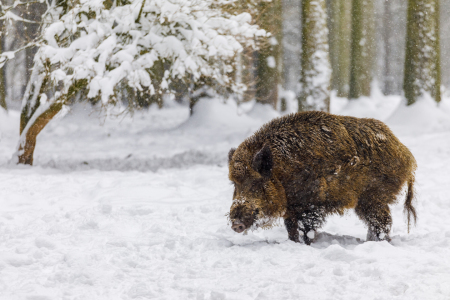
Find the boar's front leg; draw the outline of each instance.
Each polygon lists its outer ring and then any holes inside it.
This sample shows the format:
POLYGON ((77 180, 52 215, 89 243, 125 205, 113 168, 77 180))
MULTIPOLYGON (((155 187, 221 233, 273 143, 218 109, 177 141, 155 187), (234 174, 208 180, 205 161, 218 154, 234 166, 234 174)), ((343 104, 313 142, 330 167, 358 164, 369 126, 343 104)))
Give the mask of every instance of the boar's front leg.
POLYGON ((303 235, 302 237, 305 244, 310 245, 314 237, 310 235, 316 231, 316 230, 322 226, 325 220, 326 213, 324 208, 319 206, 310 205, 308 208, 303 208, 297 207, 296 209, 288 210, 284 218, 284 222, 289 235, 289 239, 295 242, 299 242, 299 230, 302 231, 303 235))
POLYGON ((298 213, 298 217, 300 222, 300 229, 303 233, 303 239, 306 245, 310 245, 314 237, 316 230, 321 227, 325 223, 326 212, 325 208, 320 206, 314 205, 310 205, 309 207, 302 209, 302 211, 298 213))
POLYGON ((299 231, 298 220, 295 213, 291 211, 289 211, 285 214, 284 219, 284 223, 288 232, 289 239, 295 242, 300 242, 299 237, 299 231))

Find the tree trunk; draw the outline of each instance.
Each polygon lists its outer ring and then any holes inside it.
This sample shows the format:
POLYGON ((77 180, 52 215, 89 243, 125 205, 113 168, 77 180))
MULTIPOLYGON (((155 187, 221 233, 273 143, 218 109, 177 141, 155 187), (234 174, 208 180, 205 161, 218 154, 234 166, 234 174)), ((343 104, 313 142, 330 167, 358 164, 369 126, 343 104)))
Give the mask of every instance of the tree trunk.
POLYGON ((349 98, 352 99, 357 99, 362 96, 370 96, 371 90, 373 59, 373 20, 374 9, 373 8, 373 0, 354 0, 352 4, 352 19, 351 42, 350 75, 349 98))
POLYGON ((316 110, 329 111, 330 101, 330 90, 331 70, 329 58, 327 19, 325 0, 304 0, 302 4, 302 36, 301 77, 300 81, 301 85, 301 91, 298 98, 299 104, 299 111, 316 110))
MULTIPOLYGON (((4 76, 4 68, 0 68, 0 107, 1 107, 6 110, 7 110, 6 95, 5 83, 4 76)), ((1 52, 1 48, 0 50, 1 52)))
POLYGON ((450 23, 447 18, 450 14, 450 1, 441 1, 439 9, 440 13, 440 24, 439 28, 440 36, 440 48, 442 60, 441 61, 441 85, 446 87, 447 94, 450 88, 450 59, 447 58, 450 57, 450 23))
POLYGON ((256 98, 256 71, 254 50, 251 47, 245 48, 241 54, 241 75, 242 83, 248 88, 244 93, 242 98, 242 102, 250 101, 256 98))
POLYGON ((18 152, 18 163, 33 165, 33 155, 36 143, 37 136, 53 117, 62 109, 63 103, 54 101, 42 103, 40 98, 47 91, 49 82, 47 74, 45 74, 45 67, 40 65, 35 65, 31 74, 24 97, 20 120, 20 139, 18 152))
MULTIPOLYGON (((5 108, 3 109, 7 110, 6 97, 6 90, 4 72, 5 68, 1 66, 0 71, 0 107, 5 108)), ((3 51, 3 23, 4 22, 0 21, 0 53, 4 52, 3 51)))
POLYGON ((384 48, 385 52, 384 65, 384 80, 383 95, 390 95, 394 94, 395 90, 395 79, 393 75, 393 71, 391 67, 392 60, 391 57, 392 56, 391 49, 391 40, 394 33, 391 26, 387 25, 391 23, 391 18, 393 18, 391 11, 391 1, 386 1, 383 5, 383 20, 384 25, 383 32, 384 48))
POLYGON ((294 92, 298 92, 298 88, 301 68, 300 64, 301 48, 301 1, 283 0, 283 59, 283 85, 284 89, 294 92))
POLYGON ((257 53, 256 71, 257 75, 256 86, 256 100, 261 103, 271 104, 275 108, 277 107, 278 95, 278 85, 281 84, 282 58, 282 0, 274 0, 271 2, 261 2, 259 6, 260 19, 255 22, 262 28, 271 33, 271 35, 265 42, 257 53))
POLYGON ((405 59, 404 91, 407 101, 407 106, 413 104, 421 97, 428 93, 437 103, 441 101, 440 86, 441 79, 440 60, 439 23, 439 0, 409 0, 408 5, 406 54, 405 59))
POLYGON ((339 68, 339 40, 342 38, 339 34, 339 27, 340 21, 339 17, 340 9, 340 4, 341 0, 327 0, 328 20, 329 38, 329 42, 330 62, 332 71, 331 84, 331 90, 338 90, 339 68))
POLYGON ((348 97, 349 90, 350 74, 350 65, 351 43, 351 7, 352 1, 346 0, 339 0, 339 17, 338 30, 339 42, 338 46, 339 52, 338 59, 337 92, 337 96, 342 97, 348 97))
POLYGON ((332 75, 331 88, 336 91, 338 97, 348 97, 350 74, 350 56, 351 34, 351 0, 328 0, 330 20, 329 25, 330 30, 329 34, 330 52, 330 60, 332 68, 332 75))
MULTIPOLYGON (((63 105, 62 103, 54 103, 43 113, 41 114, 27 130, 24 138, 24 142, 20 144, 19 149, 18 163, 32 165, 33 163, 33 156, 36 144, 36 140, 37 136, 42 130, 58 112, 62 109, 63 105)), ((21 118, 21 122, 22 124, 23 112, 21 118)), ((24 129, 21 127, 21 134, 24 129)))

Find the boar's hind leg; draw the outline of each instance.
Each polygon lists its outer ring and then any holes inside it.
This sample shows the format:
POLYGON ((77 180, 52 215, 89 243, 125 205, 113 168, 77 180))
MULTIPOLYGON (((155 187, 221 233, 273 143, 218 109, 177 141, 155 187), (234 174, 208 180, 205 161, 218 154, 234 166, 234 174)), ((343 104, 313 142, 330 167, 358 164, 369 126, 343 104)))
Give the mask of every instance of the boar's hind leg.
POLYGON ((367 241, 378 241, 383 240, 390 241, 389 233, 391 229, 392 223, 392 218, 390 213, 390 209, 386 202, 372 201, 361 201, 361 199, 355 209, 356 213, 360 219, 364 221, 368 227, 367 241))

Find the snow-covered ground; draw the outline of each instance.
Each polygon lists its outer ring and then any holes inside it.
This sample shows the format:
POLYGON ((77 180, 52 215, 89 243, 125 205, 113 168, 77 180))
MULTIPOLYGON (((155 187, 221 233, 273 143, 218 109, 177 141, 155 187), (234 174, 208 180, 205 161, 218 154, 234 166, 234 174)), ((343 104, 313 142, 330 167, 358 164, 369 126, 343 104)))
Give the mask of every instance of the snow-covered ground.
POLYGON ((426 100, 412 107, 396 109, 400 101, 398 97, 377 97, 348 104, 344 99, 333 99, 332 108, 335 113, 378 118, 387 122, 416 157, 419 167, 416 178, 418 223, 408 236, 402 211, 404 195, 393 208, 393 242, 365 242, 366 228, 353 213, 329 218, 318 239, 311 247, 289 241, 282 225, 269 230, 240 235, 232 231, 225 216, 231 204, 232 188, 227 178, 226 153, 276 114, 265 107, 237 107, 231 102, 200 102, 195 115, 189 119, 188 108, 174 104, 163 110, 152 109, 134 115, 109 118, 100 117, 87 106, 77 106, 63 118, 51 122, 38 138, 34 167, 16 166, 10 163, 18 138, 19 112, 0 113, 0 299, 240 299, 409 299, 450 299, 450 101, 444 101, 439 109, 426 100))

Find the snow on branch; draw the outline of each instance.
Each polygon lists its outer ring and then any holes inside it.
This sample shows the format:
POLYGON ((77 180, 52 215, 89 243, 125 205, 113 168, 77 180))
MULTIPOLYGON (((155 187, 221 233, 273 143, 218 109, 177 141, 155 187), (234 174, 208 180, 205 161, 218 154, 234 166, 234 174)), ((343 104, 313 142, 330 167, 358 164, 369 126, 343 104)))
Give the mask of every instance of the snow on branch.
POLYGON ((17 49, 13 51, 7 51, 0 54, 0 70, 8 60, 10 60, 14 59, 15 55, 15 54, 28 48, 34 47, 37 46, 37 43, 33 41, 29 43, 24 46, 17 49))
POLYGON ((255 37, 267 35, 264 31, 251 24, 251 16, 246 13, 235 15, 220 10, 221 5, 229 4, 230 0, 132 0, 123 5, 105 9, 102 0, 81 0, 77 4, 58 20, 49 25, 43 32, 43 44, 36 55, 35 64, 42 65, 49 61, 52 67, 48 77, 61 88, 61 94, 67 94, 74 85, 82 80, 88 92, 87 98, 100 98, 103 104, 110 103, 119 84, 124 82, 130 87, 138 91, 146 90, 151 94, 170 91, 170 85, 173 79, 190 78, 195 81, 201 78, 211 78, 220 84, 238 91, 240 87, 233 82, 231 74, 235 56, 246 46, 253 45, 255 37), (164 66, 163 75, 159 75, 155 70, 162 62, 164 66))
POLYGON ((28 23, 38 24, 39 22, 32 21, 27 19, 25 19, 15 14, 11 11, 6 11, 0 18, 0 20, 10 20, 19 21, 23 22, 28 23))

